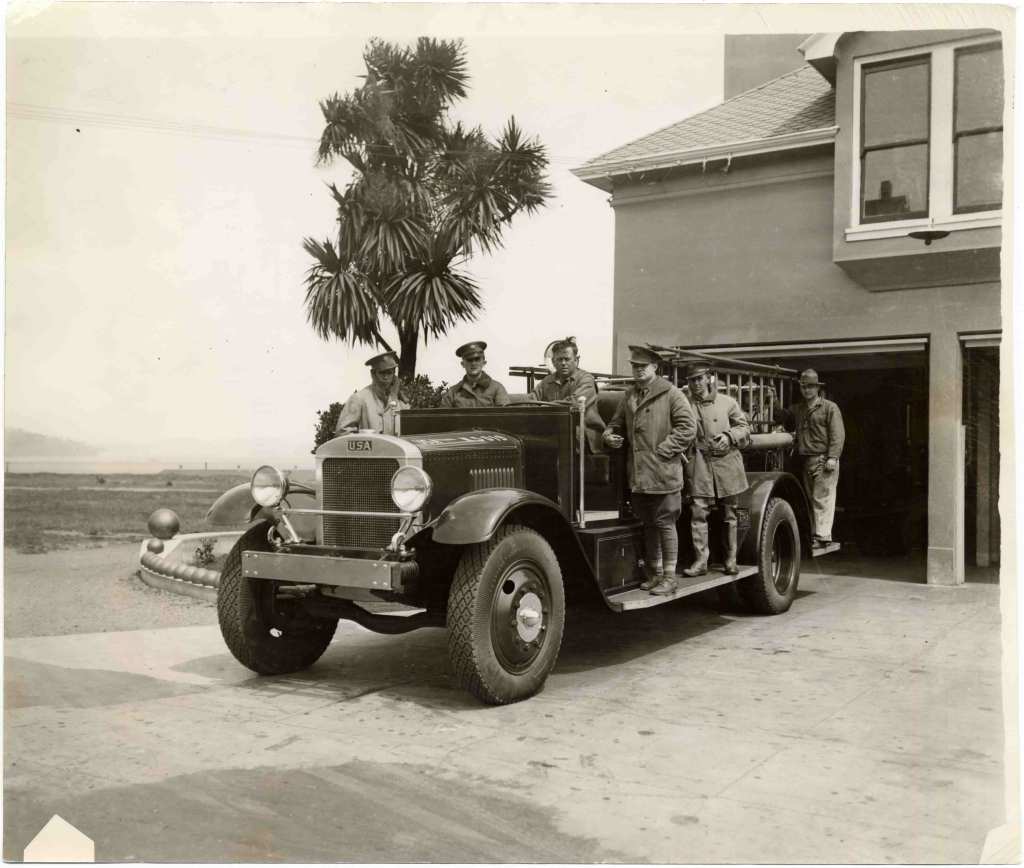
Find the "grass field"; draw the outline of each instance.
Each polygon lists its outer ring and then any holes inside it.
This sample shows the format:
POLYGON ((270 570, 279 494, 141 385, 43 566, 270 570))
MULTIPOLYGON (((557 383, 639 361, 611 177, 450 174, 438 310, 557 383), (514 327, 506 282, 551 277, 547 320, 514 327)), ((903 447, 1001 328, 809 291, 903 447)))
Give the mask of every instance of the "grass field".
MULTIPOLYGON (((36 553, 60 549, 94 547, 115 542, 141 541, 149 536, 146 525, 149 515, 159 507, 169 507, 179 515, 182 532, 199 532, 209 529, 204 520, 205 513, 216 498, 225 490, 249 479, 248 473, 217 471, 166 471, 147 475, 118 474, 99 477, 94 475, 46 473, 9 474, 5 476, 5 546, 24 553, 36 553)), ((309 482, 310 473, 296 473, 296 479, 309 482)))

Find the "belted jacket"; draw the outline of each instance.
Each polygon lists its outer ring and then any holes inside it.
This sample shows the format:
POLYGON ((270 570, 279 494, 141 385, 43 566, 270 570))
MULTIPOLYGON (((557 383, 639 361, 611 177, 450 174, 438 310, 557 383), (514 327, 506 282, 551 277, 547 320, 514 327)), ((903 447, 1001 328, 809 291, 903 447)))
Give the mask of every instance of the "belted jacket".
POLYGON ((739 494, 747 489, 748 484, 740 450, 749 443, 750 427, 746 416, 733 398, 718 393, 706 400, 689 398, 696 419, 697 433, 693 446, 688 454, 687 475, 688 495, 695 497, 713 499, 739 494), (710 444, 719 434, 726 434, 731 443, 727 449, 721 451, 710 444))
POLYGON ((665 380, 658 376, 642 392, 635 384, 629 388, 604 433, 614 433, 624 437, 628 448, 627 458, 628 474, 631 490, 638 493, 665 494, 679 492, 683 486, 682 456, 692 442, 696 431, 693 413, 683 393, 665 380))
POLYGON ((448 408, 464 408, 494 406, 504 406, 510 404, 510 399, 503 385, 489 376, 486 372, 482 372, 475 382, 471 383, 465 377, 446 391, 440 400, 440 406, 448 408))

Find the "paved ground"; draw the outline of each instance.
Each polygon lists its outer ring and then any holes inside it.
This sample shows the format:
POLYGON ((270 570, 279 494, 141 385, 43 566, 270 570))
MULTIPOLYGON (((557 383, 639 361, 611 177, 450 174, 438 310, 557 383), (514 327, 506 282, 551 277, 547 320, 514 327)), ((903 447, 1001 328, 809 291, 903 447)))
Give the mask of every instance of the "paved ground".
POLYGON ((51 815, 59 814, 95 840, 97 860, 577 862, 977 862, 987 831, 1004 822, 998 586, 928 588, 903 582, 804 574, 801 596, 789 614, 773 618, 732 615, 696 600, 627 615, 587 612, 572 621, 558 666, 542 695, 505 708, 484 708, 449 683, 442 630, 382 638, 346 623, 320 663, 299 677, 259 679, 226 653, 216 627, 206 625, 16 639, 6 641, 4 858, 14 860, 51 815))
POLYGON ((144 585, 138 578, 139 542, 97 548, 61 550, 40 554, 26 554, 4 550, 4 631, 7 638, 102 632, 218 623, 212 605, 188 597, 158 591, 144 585))

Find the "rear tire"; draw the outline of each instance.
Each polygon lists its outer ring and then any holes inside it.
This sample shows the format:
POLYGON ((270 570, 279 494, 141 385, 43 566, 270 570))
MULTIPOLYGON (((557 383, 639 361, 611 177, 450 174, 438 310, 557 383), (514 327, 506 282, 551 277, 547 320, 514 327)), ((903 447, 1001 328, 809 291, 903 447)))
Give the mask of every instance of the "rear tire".
POLYGON ((561 571, 553 549, 536 531, 517 525, 505 525, 489 540, 464 549, 449 594, 447 614, 449 658, 458 684, 487 704, 506 704, 525 699, 539 692, 558 657, 564 629, 565 599, 561 571))
POLYGON ((264 521, 255 525, 242 536, 228 554, 221 575, 217 598, 218 619, 223 637, 233 656, 246 667, 261 675, 279 675, 306 669, 320 658, 332 640, 337 626, 337 619, 316 618, 303 611, 299 600, 281 600, 277 598, 278 583, 269 580, 244 578, 242 568, 242 552, 247 551, 272 551, 267 535, 272 523, 264 521))
POLYGON ((742 580, 739 584, 741 593, 754 612, 761 614, 781 614, 789 609, 797 592, 801 559, 799 527, 791 505, 781 498, 772 497, 765 507, 757 552, 759 573, 742 580))

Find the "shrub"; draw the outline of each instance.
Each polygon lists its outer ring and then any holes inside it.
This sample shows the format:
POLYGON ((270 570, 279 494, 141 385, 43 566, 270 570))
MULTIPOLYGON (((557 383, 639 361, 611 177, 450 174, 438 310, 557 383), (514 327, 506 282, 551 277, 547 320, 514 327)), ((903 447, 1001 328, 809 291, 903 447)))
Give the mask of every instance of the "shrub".
POLYGON ((199 544, 194 551, 193 561, 194 565, 201 567, 207 567, 214 562, 215 558, 214 552, 215 538, 205 537, 199 540, 199 544))
MULTIPOLYGON (((443 381, 435 387, 427 374, 418 374, 411 378, 401 378, 400 393, 403 400, 413 408, 431 408, 440 406, 441 399, 448 386, 447 382, 443 381)), ((332 402, 328 409, 317 412, 317 424, 315 429, 313 450, 334 437, 334 431, 344 403, 340 402, 332 402)))

